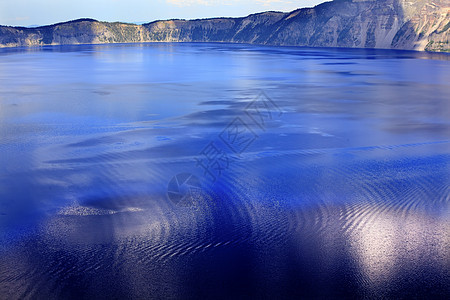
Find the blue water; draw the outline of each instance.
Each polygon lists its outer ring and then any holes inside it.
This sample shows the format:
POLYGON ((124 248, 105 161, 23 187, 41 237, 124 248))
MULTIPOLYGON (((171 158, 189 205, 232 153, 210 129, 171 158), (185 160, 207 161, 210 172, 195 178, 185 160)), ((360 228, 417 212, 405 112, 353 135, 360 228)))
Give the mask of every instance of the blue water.
POLYGON ((140 44, 128 45, 61 46, 0 50, 0 299, 86 299, 169 298, 206 299, 361 298, 448 298, 450 294, 450 55, 382 50, 324 49, 218 44, 140 44))

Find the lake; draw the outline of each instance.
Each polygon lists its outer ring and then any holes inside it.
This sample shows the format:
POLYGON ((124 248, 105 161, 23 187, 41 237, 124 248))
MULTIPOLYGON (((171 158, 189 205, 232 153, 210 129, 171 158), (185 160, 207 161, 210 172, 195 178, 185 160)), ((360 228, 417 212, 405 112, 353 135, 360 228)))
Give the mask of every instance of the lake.
POLYGON ((447 298, 450 294, 450 55, 404 51, 278 47, 208 43, 153 43, 139 44, 52 46, 37 48, 0 49, 0 299, 135 299, 350 298, 447 298))

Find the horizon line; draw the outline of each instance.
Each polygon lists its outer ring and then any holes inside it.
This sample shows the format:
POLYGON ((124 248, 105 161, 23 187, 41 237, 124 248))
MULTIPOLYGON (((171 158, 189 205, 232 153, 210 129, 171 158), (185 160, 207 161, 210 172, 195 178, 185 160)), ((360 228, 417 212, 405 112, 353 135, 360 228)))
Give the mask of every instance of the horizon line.
POLYGON ((256 12, 241 16, 222 16, 199 18, 179 18, 161 19, 157 19, 152 21, 146 22, 138 22, 116 21, 105 21, 90 17, 82 17, 70 20, 64 21, 60 21, 53 23, 42 25, 38 24, 26 25, 22 26, 18 25, 8 25, 0 24, 0 26, 5 27, 23 28, 32 29, 36 29, 44 27, 57 25, 64 24, 72 22, 81 21, 91 21, 109 23, 120 23, 125 24, 136 25, 140 26, 157 22, 166 21, 195 21, 200 20, 223 19, 234 19, 245 18, 254 15, 262 14, 267 13, 277 13, 288 14, 298 10, 307 9, 311 9, 328 2, 333 2, 334 0, 325 1, 322 2, 314 6, 308 6, 297 8, 293 10, 289 11, 278 11, 272 10, 256 12))

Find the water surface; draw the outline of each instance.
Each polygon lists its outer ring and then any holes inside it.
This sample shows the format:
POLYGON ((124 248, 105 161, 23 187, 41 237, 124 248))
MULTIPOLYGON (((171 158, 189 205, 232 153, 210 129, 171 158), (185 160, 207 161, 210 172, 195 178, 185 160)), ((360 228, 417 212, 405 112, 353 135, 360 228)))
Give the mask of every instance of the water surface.
POLYGON ((0 298, 16 299, 91 298, 259 298, 374 298, 448 297, 450 293, 450 171, 450 66, 449 55, 380 50, 322 49, 219 44, 141 44, 125 45, 64 46, 0 50, 0 298), (173 198, 173 184, 191 178, 176 194, 187 197, 173 198), (247 135, 238 143, 231 143, 233 128, 247 135))

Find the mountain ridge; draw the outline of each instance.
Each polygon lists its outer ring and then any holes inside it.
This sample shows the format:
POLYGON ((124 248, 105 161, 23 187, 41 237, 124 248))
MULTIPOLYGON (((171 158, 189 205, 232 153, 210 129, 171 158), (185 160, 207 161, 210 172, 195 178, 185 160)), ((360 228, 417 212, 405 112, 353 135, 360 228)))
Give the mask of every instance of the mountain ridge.
POLYGON ((32 28, 20 27, 0 26, 0 47, 37 46, 50 45, 119 43, 154 42, 219 42, 290 46, 329 47, 371 48, 437 51, 450 52, 449 36, 450 28, 450 0, 419 0, 415 1, 401 0, 334 0, 309 8, 302 8, 289 12, 268 11, 237 18, 223 17, 188 20, 181 19, 159 20, 139 25, 120 22, 104 22, 86 18, 32 28))

